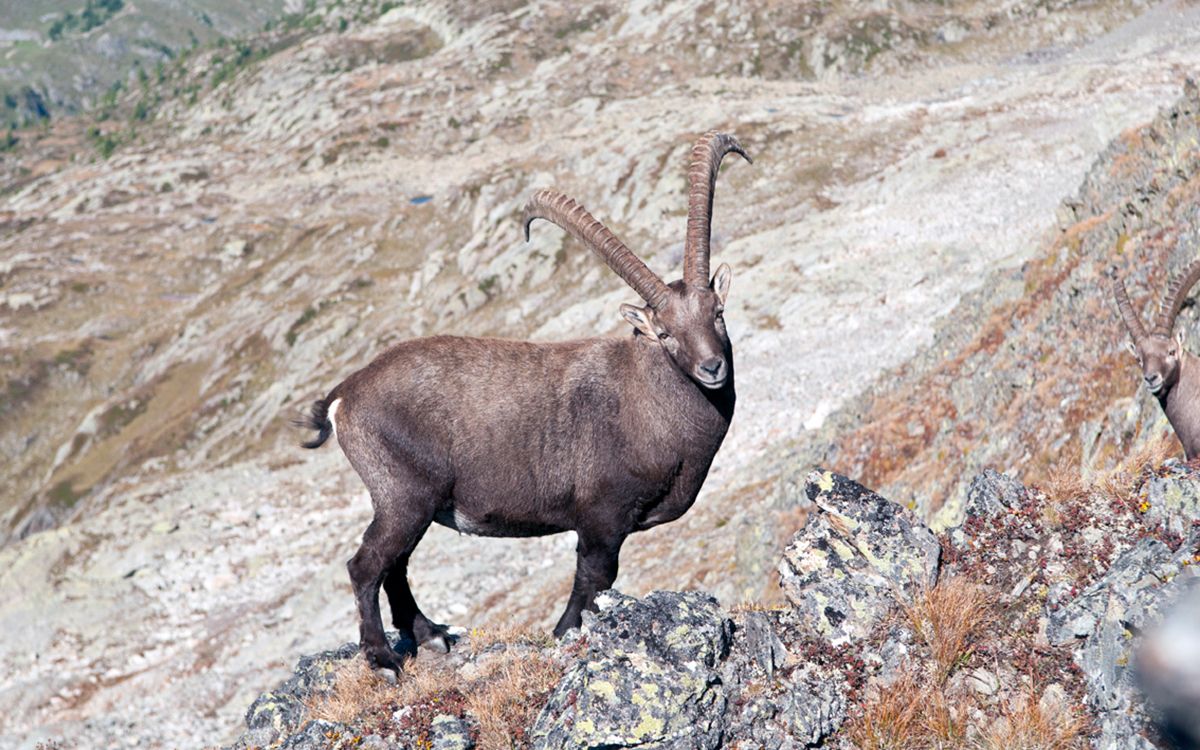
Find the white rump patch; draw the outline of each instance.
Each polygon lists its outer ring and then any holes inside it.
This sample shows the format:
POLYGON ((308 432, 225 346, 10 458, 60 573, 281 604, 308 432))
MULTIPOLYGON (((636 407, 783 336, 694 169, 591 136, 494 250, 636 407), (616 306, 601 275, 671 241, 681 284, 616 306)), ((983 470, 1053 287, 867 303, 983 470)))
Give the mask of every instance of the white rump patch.
POLYGON ((341 401, 341 397, 333 401, 330 405, 327 412, 327 417, 333 427, 333 435, 336 439, 337 431, 335 417, 336 413, 341 401))

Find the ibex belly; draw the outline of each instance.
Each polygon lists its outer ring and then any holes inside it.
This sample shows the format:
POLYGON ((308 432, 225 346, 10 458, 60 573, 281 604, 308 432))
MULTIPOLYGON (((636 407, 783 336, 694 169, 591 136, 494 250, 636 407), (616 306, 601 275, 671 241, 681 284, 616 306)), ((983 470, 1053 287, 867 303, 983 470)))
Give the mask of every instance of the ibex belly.
POLYGON ((567 531, 567 528, 526 519, 516 518, 500 513, 482 513, 472 514, 455 508, 438 511, 434 516, 434 522, 468 535, 498 537, 527 537, 542 536, 567 531))

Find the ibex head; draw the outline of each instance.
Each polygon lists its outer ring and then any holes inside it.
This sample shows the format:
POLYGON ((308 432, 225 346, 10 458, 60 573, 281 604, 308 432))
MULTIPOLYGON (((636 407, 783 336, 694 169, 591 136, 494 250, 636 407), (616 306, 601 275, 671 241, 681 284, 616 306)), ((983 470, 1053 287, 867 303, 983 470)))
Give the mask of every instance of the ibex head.
POLYGON ((620 312, 638 333, 657 340, 678 368, 704 388, 720 389, 728 382, 731 369, 731 348, 723 317, 732 274, 725 263, 709 278, 710 235, 713 192, 721 160, 730 151, 752 161, 734 137, 710 131, 700 138, 693 147, 689 179, 689 205, 683 279, 668 285, 644 264, 623 243, 573 199, 552 190, 541 190, 527 202, 523 222, 528 240, 530 223, 539 218, 554 222, 590 247, 648 303, 643 307, 623 304, 620 312))
POLYGON ((1117 305, 1131 340, 1129 347, 1142 368, 1145 384, 1152 394, 1162 397, 1178 382, 1184 353, 1182 331, 1172 338, 1172 332, 1177 316, 1183 305, 1189 290, 1200 278, 1200 258, 1172 280, 1163 299, 1154 328, 1148 334, 1129 300, 1123 281, 1113 276, 1113 290, 1117 305))

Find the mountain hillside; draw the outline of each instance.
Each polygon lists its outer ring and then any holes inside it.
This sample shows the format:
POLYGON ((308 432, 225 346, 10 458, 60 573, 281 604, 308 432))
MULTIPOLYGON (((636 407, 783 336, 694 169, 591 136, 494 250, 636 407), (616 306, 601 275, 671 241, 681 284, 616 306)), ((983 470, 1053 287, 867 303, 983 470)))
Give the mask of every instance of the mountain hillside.
POLYGON ((44 0, 0 0, 0 127, 20 127, 75 113, 99 104, 104 97, 116 95, 126 85, 135 86, 153 76, 161 76, 164 67, 206 43, 259 30, 264 25, 280 20, 286 5, 299 15, 303 2, 232 0, 79 0, 75 2, 48 2, 44 0))
MULTIPOLYGON (((576 196, 668 279, 680 273, 687 150, 697 134, 713 127, 736 133, 756 161, 725 168, 715 193, 714 256, 735 269, 728 320, 738 363, 738 415, 697 506, 680 521, 629 540, 617 586, 636 596, 656 588, 709 590, 727 604, 777 600, 776 560, 808 511, 798 486, 811 465, 824 462, 925 510, 960 495, 978 465, 1029 463, 1033 482, 1086 453, 1089 471, 1162 430, 1117 354, 1121 335, 1105 297, 1087 292, 1110 262, 1127 270, 1139 304, 1164 267, 1182 262, 1183 244, 1156 245, 1152 223, 1115 224, 1126 202, 1147 200, 1158 220, 1185 223, 1192 169, 1188 102, 1146 127, 1200 64, 1200 5, 1185 3, 736 3, 571 4, 510 2, 316 3, 297 23, 196 50, 147 88, 126 90, 88 114, 18 131, 3 156, 0 216, 0 536, 0 625, 0 744, 70 735, 91 746, 135 739, 152 746, 232 739, 241 710, 304 654, 353 636, 356 625, 344 567, 371 515, 365 492, 335 447, 303 453, 288 421, 349 373, 400 339, 440 332, 551 339, 628 332, 615 310, 636 296, 563 232, 539 224, 529 245, 519 239, 518 212, 533 189, 553 185, 576 196), (992 371, 1004 374, 1007 389, 958 394, 992 371), (1084 374, 1099 361, 1109 368, 1093 391, 1084 374), (973 345, 991 316, 1008 328, 973 345), (946 362, 975 356, 966 371, 946 362)), ((548 627, 569 590, 574 539, 478 540, 435 527, 412 559, 412 586, 427 612, 452 625, 548 627)))

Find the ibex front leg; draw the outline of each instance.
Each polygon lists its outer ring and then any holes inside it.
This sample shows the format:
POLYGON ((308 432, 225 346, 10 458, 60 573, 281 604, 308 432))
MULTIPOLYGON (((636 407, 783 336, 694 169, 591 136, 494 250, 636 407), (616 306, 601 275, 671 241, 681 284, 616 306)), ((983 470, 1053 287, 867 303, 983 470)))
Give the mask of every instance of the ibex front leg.
POLYGON ((565 611, 554 630, 554 636, 561 638, 568 630, 581 626, 583 609, 596 611, 595 598, 598 593, 611 587, 618 574, 618 558, 624 535, 613 538, 598 538, 580 530, 577 548, 577 565, 572 592, 565 611))

